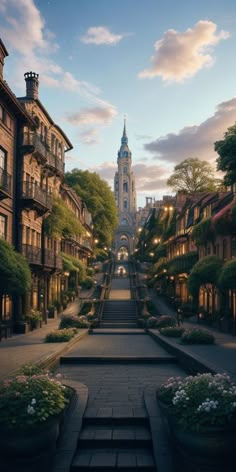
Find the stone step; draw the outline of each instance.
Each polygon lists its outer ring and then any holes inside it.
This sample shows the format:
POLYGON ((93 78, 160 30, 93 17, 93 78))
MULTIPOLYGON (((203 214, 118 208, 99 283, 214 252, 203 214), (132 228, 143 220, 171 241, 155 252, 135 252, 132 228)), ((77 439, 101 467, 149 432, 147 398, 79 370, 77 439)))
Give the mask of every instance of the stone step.
POLYGON ((151 435, 148 427, 137 425, 132 426, 120 425, 91 425, 91 424, 84 427, 80 434, 79 439, 79 448, 121 448, 125 449, 135 447, 151 447, 151 435))
POLYGON ((134 425, 145 426, 149 426, 149 421, 145 407, 132 407, 128 406, 120 407, 116 407, 102 407, 98 408, 94 407, 88 407, 85 412, 83 419, 83 426, 88 425, 93 425, 94 427, 102 425, 106 425, 112 428, 122 425, 130 427, 134 425))
POLYGON ((147 337, 147 333, 143 330, 145 329, 133 328, 129 329, 121 328, 111 329, 113 328, 104 328, 104 329, 99 327, 97 328, 92 330, 91 336, 92 335, 99 335, 103 334, 116 335, 121 335, 119 334, 126 335, 146 335, 147 337))
POLYGON ((134 363, 146 364, 144 363, 152 364, 156 364, 177 363, 177 359, 173 356, 169 355, 164 356, 73 356, 68 355, 60 357, 60 363, 63 364, 111 364, 109 363, 118 364, 126 364, 134 363))
POLYGON ((102 321, 100 323, 100 327, 103 328, 137 328, 137 324, 135 323, 126 323, 112 322, 107 323, 102 321))
POLYGON ((107 449, 95 449, 78 450, 74 458, 71 468, 71 472, 85 472, 89 471, 93 472, 114 471, 133 472, 131 471, 148 472, 155 472, 156 470, 154 459, 151 450, 147 448, 133 448, 129 449, 115 448, 111 450, 107 449))

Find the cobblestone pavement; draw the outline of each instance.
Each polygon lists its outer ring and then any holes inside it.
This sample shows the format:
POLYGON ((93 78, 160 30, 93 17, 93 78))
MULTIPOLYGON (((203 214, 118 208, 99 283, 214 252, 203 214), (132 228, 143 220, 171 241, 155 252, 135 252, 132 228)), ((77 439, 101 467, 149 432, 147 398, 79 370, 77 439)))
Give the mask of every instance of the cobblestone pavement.
POLYGON ((166 356, 166 351, 147 335, 123 334, 99 334, 88 336, 80 341, 76 346, 69 351, 69 356, 141 356, 166 356))
POLYGON ((163 382, 171 376, 185 376, 184 372, 177 366, 172 364, 164 365, 146 365, 116 364, 115 366, 110 364, 103 364, 101 365, 82 365, 62 366, 56 371, 62 374, 67 378, 72 380, 76 380, 86 385, 89 390, 89 396, 88 407, 92 408, 115 407, 125 407, 130 406, 139 408, 143 406, 143 397, 144 389, 148 387, 155 387, 163 382))

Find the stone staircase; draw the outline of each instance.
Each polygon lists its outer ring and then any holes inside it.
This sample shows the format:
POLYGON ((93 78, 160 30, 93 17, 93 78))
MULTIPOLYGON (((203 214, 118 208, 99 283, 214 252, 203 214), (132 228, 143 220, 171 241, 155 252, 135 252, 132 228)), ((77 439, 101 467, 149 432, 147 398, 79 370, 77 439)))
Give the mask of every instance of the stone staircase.
POLYGON ((71 468, 71 472, 106 471, 114 471, 133 472, 131 471, 149 472, 156 471, 152 450, 152 444, 148 418, 144 409, 138 408, 135 414, 135 409, 128 408, 129 412, 117 407, 118 408, 101 408, 97 415, 93 413, 93 408, 88 408, 83 420, 83 426, 79 436, 78 447, 71 468))
POLYGON ((104 305, 102 316, 100 323, 100 328, 110 328, 114 329, 119 328, 138 328, 136 323, 137 319, 137 309, 135 300, 105 300, 104 305))

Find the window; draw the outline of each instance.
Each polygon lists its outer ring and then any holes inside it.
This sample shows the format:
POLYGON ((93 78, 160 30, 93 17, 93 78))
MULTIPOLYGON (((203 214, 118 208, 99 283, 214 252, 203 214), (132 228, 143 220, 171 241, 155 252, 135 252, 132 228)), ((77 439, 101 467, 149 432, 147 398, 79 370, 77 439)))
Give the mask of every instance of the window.
POLYGON ((7 237, 7 216, 6 216, 2 214, 0 214, 0 237, 4 239, 8 238, 7 237))
POLYGON ((1 147, 0 149, 0 169, 5 170, 6 170, 6 153, 1 147))
POLYGON ((124 174, 127 174, 127 167, 125 165, 123 169, 124 174))
POLYGON ((226 259, 227 257, 227 243, 226 239, 223 239, 222 246, 222 255, 223 259, 226 259))
POLYGON ((129 183, 125 182, 123 184, 123 190, 124 192, 128 192, 128 184, 129 183))
POLYGON ((231 242, 231 258, 236 257, 236 238, 233 238, 231 242))
POLYGON ((128 204, 127 200, 124 200, 123 204, 124 206, 124 210, 127 210, 128 206, 128 204))

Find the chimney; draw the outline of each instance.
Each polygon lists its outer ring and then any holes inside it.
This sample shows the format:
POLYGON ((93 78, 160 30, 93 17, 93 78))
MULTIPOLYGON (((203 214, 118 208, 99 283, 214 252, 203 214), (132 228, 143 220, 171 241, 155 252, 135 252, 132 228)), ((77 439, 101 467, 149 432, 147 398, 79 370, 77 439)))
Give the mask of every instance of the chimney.
POLYGON ((30 71, 32 72, 26 72, 24 75, 26 83, 26 97, 32 99, 38 99, 38 95, 39 79, 38 81, 39 74, 35 74, 37 73, 30 71))
POLYGON ((3 79, 3 73, 4 61, 5 57, 9 56, 8 55, 8 53, 1 39, 0 40, 0 79, 3 79))

